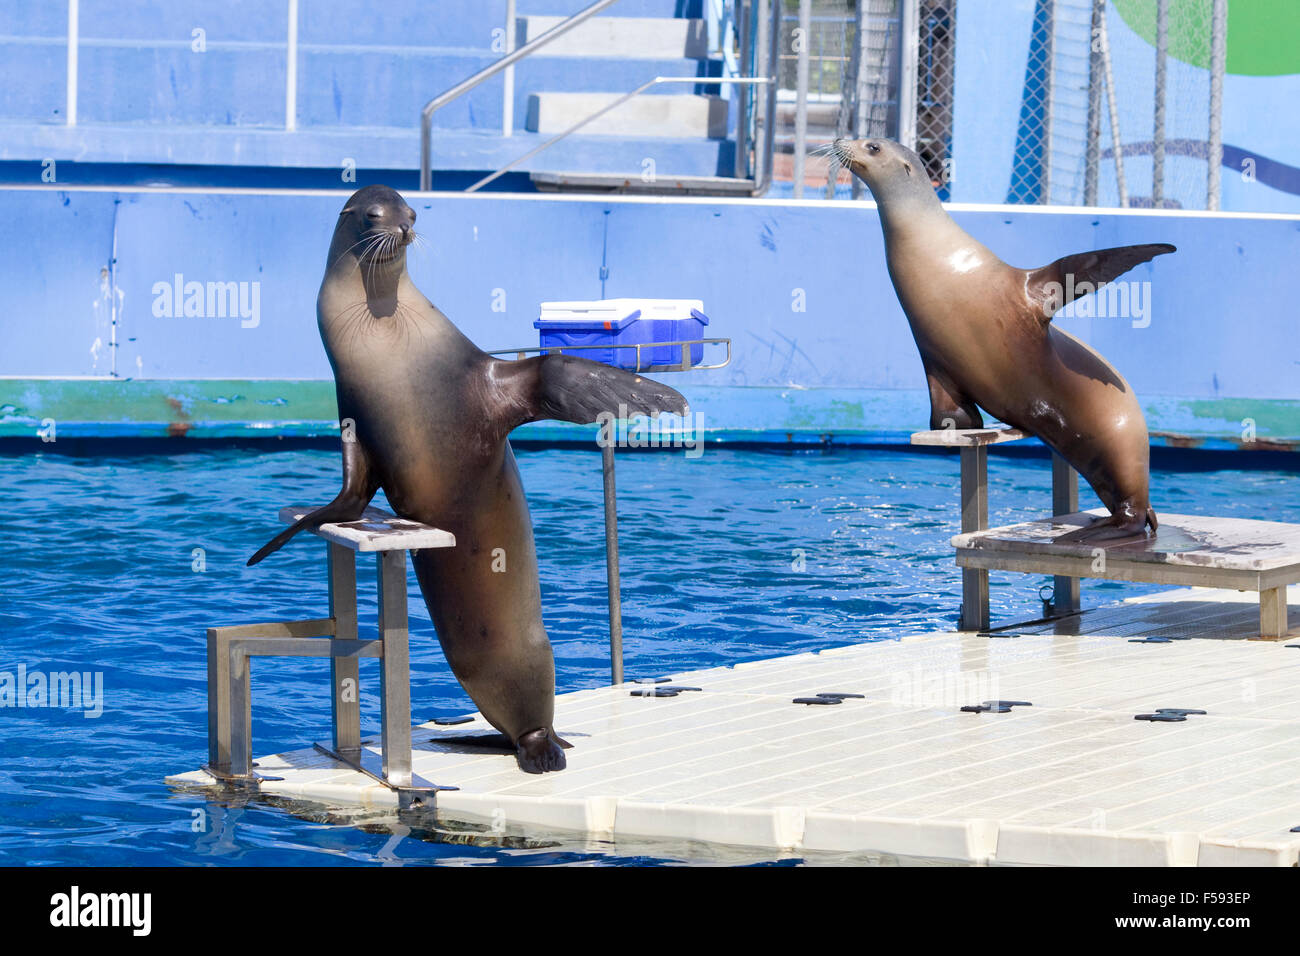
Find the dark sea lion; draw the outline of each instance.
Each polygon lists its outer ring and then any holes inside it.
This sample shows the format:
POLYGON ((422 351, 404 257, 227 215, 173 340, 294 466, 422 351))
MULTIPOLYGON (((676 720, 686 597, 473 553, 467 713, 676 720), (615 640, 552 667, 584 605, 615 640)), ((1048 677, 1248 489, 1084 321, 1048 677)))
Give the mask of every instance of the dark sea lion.
POLYGON ((1149 439, 1144 416, 1132 390, 1120 374, 1090 347, 1050 324, 1056 311, 1141 263, 1176 249, 1168 244, 1136 245, 1069 255, 1035 271, 1010 267, 958 226, 945 211, 918 155, 894 141, 872 139, 863 141, 837 140, 832 148, 839 161, 867 184, 877 203, 884 233, 888 271, 919 348, 928 383, 932 428, 982 428, 981 407, 1002 421, 1039 437, 1085 477, 1111 515, 1060 537, 1056 541, 1094 541, 1136 536, 1157 527, 1157 517, 1149 502, 1149 439))
POLYGON ((455 548, 423 550, 412 556, 419 583, 451 669, 487 720, 515 744, 520 768, 532 772, 563 769, 566 760, 553 727, 555 665, 542 619, 534 538, 522 484, 507 437, 516 426, 544 418, 592 424, 600 413, 687 413, 687 404, 678 392, 638 375, 577 357, 553 354, 516 361, 497 360, 481 351, 415 288, 406 270, 406 248, 414 238, 415 211, 390 187, 371 186, 354 193, 339 216, 317 302, 319 330, 335 375, 339 418, 355 422, 355 441, 343 441, 343 486, 337 497, 273 538, 247 562, 254 565, 302 530, 330 522, 356 520, 380 487, 399 516, 444 528, 456 536, 455 548))

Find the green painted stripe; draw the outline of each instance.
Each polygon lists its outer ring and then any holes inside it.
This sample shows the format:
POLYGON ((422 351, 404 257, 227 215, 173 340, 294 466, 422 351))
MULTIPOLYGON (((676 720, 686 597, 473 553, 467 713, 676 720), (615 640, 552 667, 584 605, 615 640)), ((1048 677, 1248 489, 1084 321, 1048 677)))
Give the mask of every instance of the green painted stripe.
MULTIPOLYGON (((339 434, 333 382, 328 381, 229 380, 40 379, 0 378, 0 439, 37 438, 52 420, 56 437, 109 438, 324 438, 339 434)), ((710 442, 760 444, 906 444, 909 432, 925 427, 929 415, 923 390, 826 389, 698 386, 685 388, 695 419, 691 422, 710 442)), ((1220 448, 1261 447, 1300 450, 1300 401, 1234 398, 1202 399, 1157 397, 1147 400, 1144 408, 1155 446, 1220 448)), ((516 430, 515 438, 539 442, 585 442, 595 439, 596 427, 541 421, 516 430)))

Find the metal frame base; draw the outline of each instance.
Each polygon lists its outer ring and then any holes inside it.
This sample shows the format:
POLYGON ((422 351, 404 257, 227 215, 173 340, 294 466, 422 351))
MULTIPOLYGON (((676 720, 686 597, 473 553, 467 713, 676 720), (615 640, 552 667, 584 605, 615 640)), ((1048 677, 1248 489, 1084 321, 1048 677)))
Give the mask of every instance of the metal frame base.
POLYGON ((382 756, 362 746, 356 757, 340 752, 321 742, 313 742, 314 749, 400 794, 410 793, 416 795, 435 793, 439 791, 458 791, 460 787, 431 783, 401 785, 395 784, 385 778, 382 772, 382 756))

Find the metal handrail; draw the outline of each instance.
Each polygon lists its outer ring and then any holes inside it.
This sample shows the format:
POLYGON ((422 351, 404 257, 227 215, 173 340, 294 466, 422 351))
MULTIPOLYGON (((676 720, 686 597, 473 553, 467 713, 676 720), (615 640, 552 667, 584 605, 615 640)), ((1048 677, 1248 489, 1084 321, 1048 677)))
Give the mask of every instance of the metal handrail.
MULTIPOLYGON (((687 83, 699 85, 724 84, 754 85, 775 83, 775 77, 726 77, 714 78, 657 76, 629 92, 624 94, 590 115, 470 186, 465 192, 473 192, 492 182, 507 172, 602 116, 653 86, 665 83, 687 83)), ((760 189, 756 182, 756 193, 766 189, 766 181, 760 189)), ((770 176, 770 162, 765 165, 770 176)))
POLYGON ((698 371, 719 369, 728 366, 732 359, 731 338, 702 338, 700 339, 642 343, 612 343, 588 345, 570 345, 525 347, 495 350, 486 353, 493 356, 514 355, 516 360, 521 360, 530 354, 566 354, 570 351, 593 350, 635 349, 637 372, 698 371), (683 360, 680 364, 668 365, 641 365, 641 349, 681 347, 683 360), (726 358, 718 363, 692 365, 689 360, 691 347, 697 345, 726 345, 726 358))
MULTIPOLYGON (((591 5, 558 24, 550 30, 429 101, 423 108, 421 114, 421 144, 420 191, 431 190, 431 149, 432 117, 436 111, 493 76, 568 32, 586 20, 610 6, 618 0, 597 0, 591 5)), ((510 24, 507 29, 514 29, 514 24, 510 24)))
MULTIPOLYGON (((747 92, 750 85, 768 84, 768 94, 762 122, 766 127, 760 149, 756 150, 752 195, 761 195, 770 185, 774 144, 777 37, 781 6, 779 0, 763 0, 769 12, 770 28, 765 31, 770 46, 767 57, 771 77, 675 78, 659 77, 562 134, 561 138, 652 85, 662 82, 733 83, 739 86, 736 152, 737 167, 741 165, 749 147, 749 106, 747 92)), ((597 0, 590 5, 524 45, 426 103, 421 112, 421 151, 419 184, 421 192, 432 189, 432 120, 435 112, 498 73, 509 69, 516 63, 574 28, 611 5, 618 0, 597 0)), ((751 0, 734 0, 738 10, 736 23, 743 61, 747 63, 753 44, 750 26, 751 0)), ((473 185, 469 191, 474 191, 501 173, 473 185)), ((754 140, 758 141, 758 119, 756 115, 754 140)), ((531 156, 549 146, 549 142, 527 155, 531 156)), ((504 169, 508 169, 523 161, 524 157, 504 169)), ((507 29, 515 29, 513 22, 507 29)))

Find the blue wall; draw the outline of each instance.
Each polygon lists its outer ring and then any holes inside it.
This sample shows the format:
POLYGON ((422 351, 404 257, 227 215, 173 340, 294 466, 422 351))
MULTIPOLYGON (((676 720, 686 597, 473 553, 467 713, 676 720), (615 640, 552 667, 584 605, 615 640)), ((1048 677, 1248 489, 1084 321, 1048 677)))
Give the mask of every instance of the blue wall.
MULTIPOLYGON (((878 215, 871 203, 576 198, 410 194, 429 248, 414 253, 409 267, 418 286, 484 348, 504 348, 537 341, 531 324, 543 300, 600 297, 602 256, 609 270, 605 296, 702 297, 713 320, 709 332, 735 340, 731 367, 680 379, 690 385, 916 389, 923 383, 916 350, 886 274, 878 215), (807 311, 794 311, 802 289, 807 311), (503 292, 505 312, 491 310, 503 292)), ((76 376, 105 370, 92 365, 90 349, 108 311, 100 280, 116 242, 121 307, 119 372, 149 378, 329 378, 315 326, 314 301, 333 224, 347 193, 62 190, 33 188, 0 191, 0 218, 23 236, 23 252, 0 261, 0 286, 6 289, 0 376, 76 376), (243 329, 239 319, 155 317, 153 285, 180 272, 190 281, 260 282, 260 324, 243 329)), ((1118 214, 1057 212, 1028 207, 957 208, 952 211, 959 223, 1010 263, 1034 267, 1071 252, 1139 242, 1172 241, 1180 251, 1135 269, 1127 278, 1152 282, 1151 325, 1135 329, 1127 318, 1057 319, 1101 350, 1144 396, 1300 399, 1300 339, 1289 278, 1300 258, 1300 218, 1141 212, 1118 214)))

